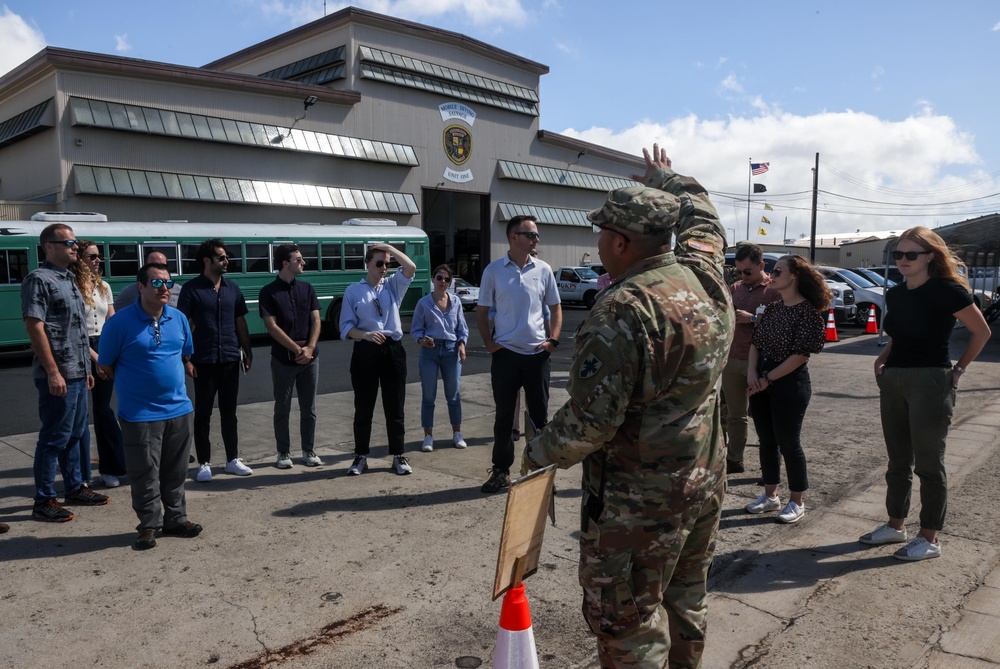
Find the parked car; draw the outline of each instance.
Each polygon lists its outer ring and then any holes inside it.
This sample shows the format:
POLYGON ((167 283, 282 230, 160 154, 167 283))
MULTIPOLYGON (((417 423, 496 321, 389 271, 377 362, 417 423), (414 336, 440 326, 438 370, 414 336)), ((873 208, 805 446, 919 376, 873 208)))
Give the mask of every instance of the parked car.
MULTIPOLYGON (((888 267, 888 278, 897 284, 902 283, 905 279, 894 264, 888 267)), ((886 268, 885 266, 874 266, 866 269, 880 276, 885 276, 886 268)))
POLYGON ((478 303, 479 291, 479 287, 475 286, 464 279, 455 276, 448 291, 457 296, 460 301, 464 310, 469 311, 475 309, 478 303))
POLYGON ((816 266, 818 270, 827 278, 847 284, 852 288, 857 306, 856 323, 862 326, 866 325, 872 305, 875 307, 875 313, 876 323, 881 323, 882 315, 885 309, 885 288, 875 283, 862 275, 847 269, 828 266, 816 266))
POLYGON ((554 272, 561 301, 567 303, 575 302, 584 304, 588 309, 594 306, 598 292, 597 287, 598 274, 589 266, 571 266, 556 268, 554 272))
POLYGON ((879 286, 890 288, 897 284, 897 282, 891 278, 886 279, 883 274, 878 273, 871 268, 866 268, 858 267, 856 268, 851 268, 852 271, 867 278, 874 283, 879 286))

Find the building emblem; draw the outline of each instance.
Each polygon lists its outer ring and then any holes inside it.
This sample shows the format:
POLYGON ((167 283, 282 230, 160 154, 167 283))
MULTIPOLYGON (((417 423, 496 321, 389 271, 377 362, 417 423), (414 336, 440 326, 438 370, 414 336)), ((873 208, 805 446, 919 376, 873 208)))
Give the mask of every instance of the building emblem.
POLYGON ((472 147, 472 136, 470 130, 458 125, 451 125, 444 130, 444 148, 447 155, 451 162, 457 165, 462 165, 466 163, 471 155, 472 147))

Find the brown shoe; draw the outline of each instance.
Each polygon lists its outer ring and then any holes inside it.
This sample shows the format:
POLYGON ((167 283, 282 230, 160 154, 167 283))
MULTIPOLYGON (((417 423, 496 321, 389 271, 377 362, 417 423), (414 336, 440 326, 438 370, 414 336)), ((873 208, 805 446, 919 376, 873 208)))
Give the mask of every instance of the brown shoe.
POLYGON ((736 461, 727 459, 726 464, 726 471, 727 475, 731 474, 735 474, 744 473, 745 471, 744 465, 742 460, 736 461))
POLYGON ((0 534, 6 533, 9 531, 10 527, 9 525, 4 523, 0 523, 0 534))
POLYGON ((155 534, 155 530, 147 529, 140 532, 139 535, 134 544, 134 548, 137 550, 146 550, 154 548, 156 545, 155 534))
POLYGON ((161 531, 164 535, 184 537, 185 538, 193 538, 199 535, 203 529, 201 525, 188 521, 184 521, 183 523, 172 526, 164 526, 161 531))

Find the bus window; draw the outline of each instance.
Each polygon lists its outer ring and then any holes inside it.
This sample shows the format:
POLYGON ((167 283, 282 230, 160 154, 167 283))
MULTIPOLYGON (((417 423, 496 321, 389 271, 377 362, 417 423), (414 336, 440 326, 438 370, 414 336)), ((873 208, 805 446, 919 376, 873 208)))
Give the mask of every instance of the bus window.
POLYGON ((228 273, 241 273, 244 271, 243 266, 242 245, 238 242, 234 242, 234 243, 226 245, 226 249, 229 260, 228 269, 228 273))
POLYGON ((361 270, 365 269, 364 258, 366 252, 364 243, 344 243, 344 270, 361 270))
POLYGON ((201 264, 196 258, 198 249, 201 244, 180 244, 181 256, 182 273, 186 275, 196 275, 202 273, 202 268, 201 264))
POLYGON ((301 253, 305 262, 304 269, 314 271, 318 269, 318 244, 298 244, 300 253, 301 253))
POLYGON ((140 266, 138 248, 137 244, 108 244, 108 254, 110 267, 109 276, 114 277, 129 277, 134 279, 138 272, 140 266))
POLYGON ((324 242, 321 247, 322 251, 321 262, 321 269, 325 271, 338 271, 342 269, 343 262, 341 245, 339 242, 329 243, 324 242))
POLYGON ((248 243, 245 245, 246 253, 246 267, 245 271, 248 273, 270 273, 270 245, 266 243, 248 243))
POLYGON ((0 284, 17 284, 21 283, 28 272, 28 255, 27 250, 4 250, 0 252, 0 284))
POLYGON ((168 270, 172 276, 180 273, 180 265, 178 257, 178 249, 176 244, 143 243, 143 261, 152 252, 160 252, 164 254, 167 259, 168 270))

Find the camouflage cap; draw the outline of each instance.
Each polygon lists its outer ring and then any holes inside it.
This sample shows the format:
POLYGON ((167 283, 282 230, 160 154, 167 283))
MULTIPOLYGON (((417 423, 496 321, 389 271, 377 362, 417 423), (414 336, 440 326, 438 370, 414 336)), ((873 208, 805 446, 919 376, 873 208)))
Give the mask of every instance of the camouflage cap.
POLYGON ((657 236, 668 235, 678 225, 681 202, 676 196, 661 190, 642 186, 619 188, 610 192, 603 207, 591 211, 587 218, 597 227, 608 225, 621 230, 647 236, 657 236))

